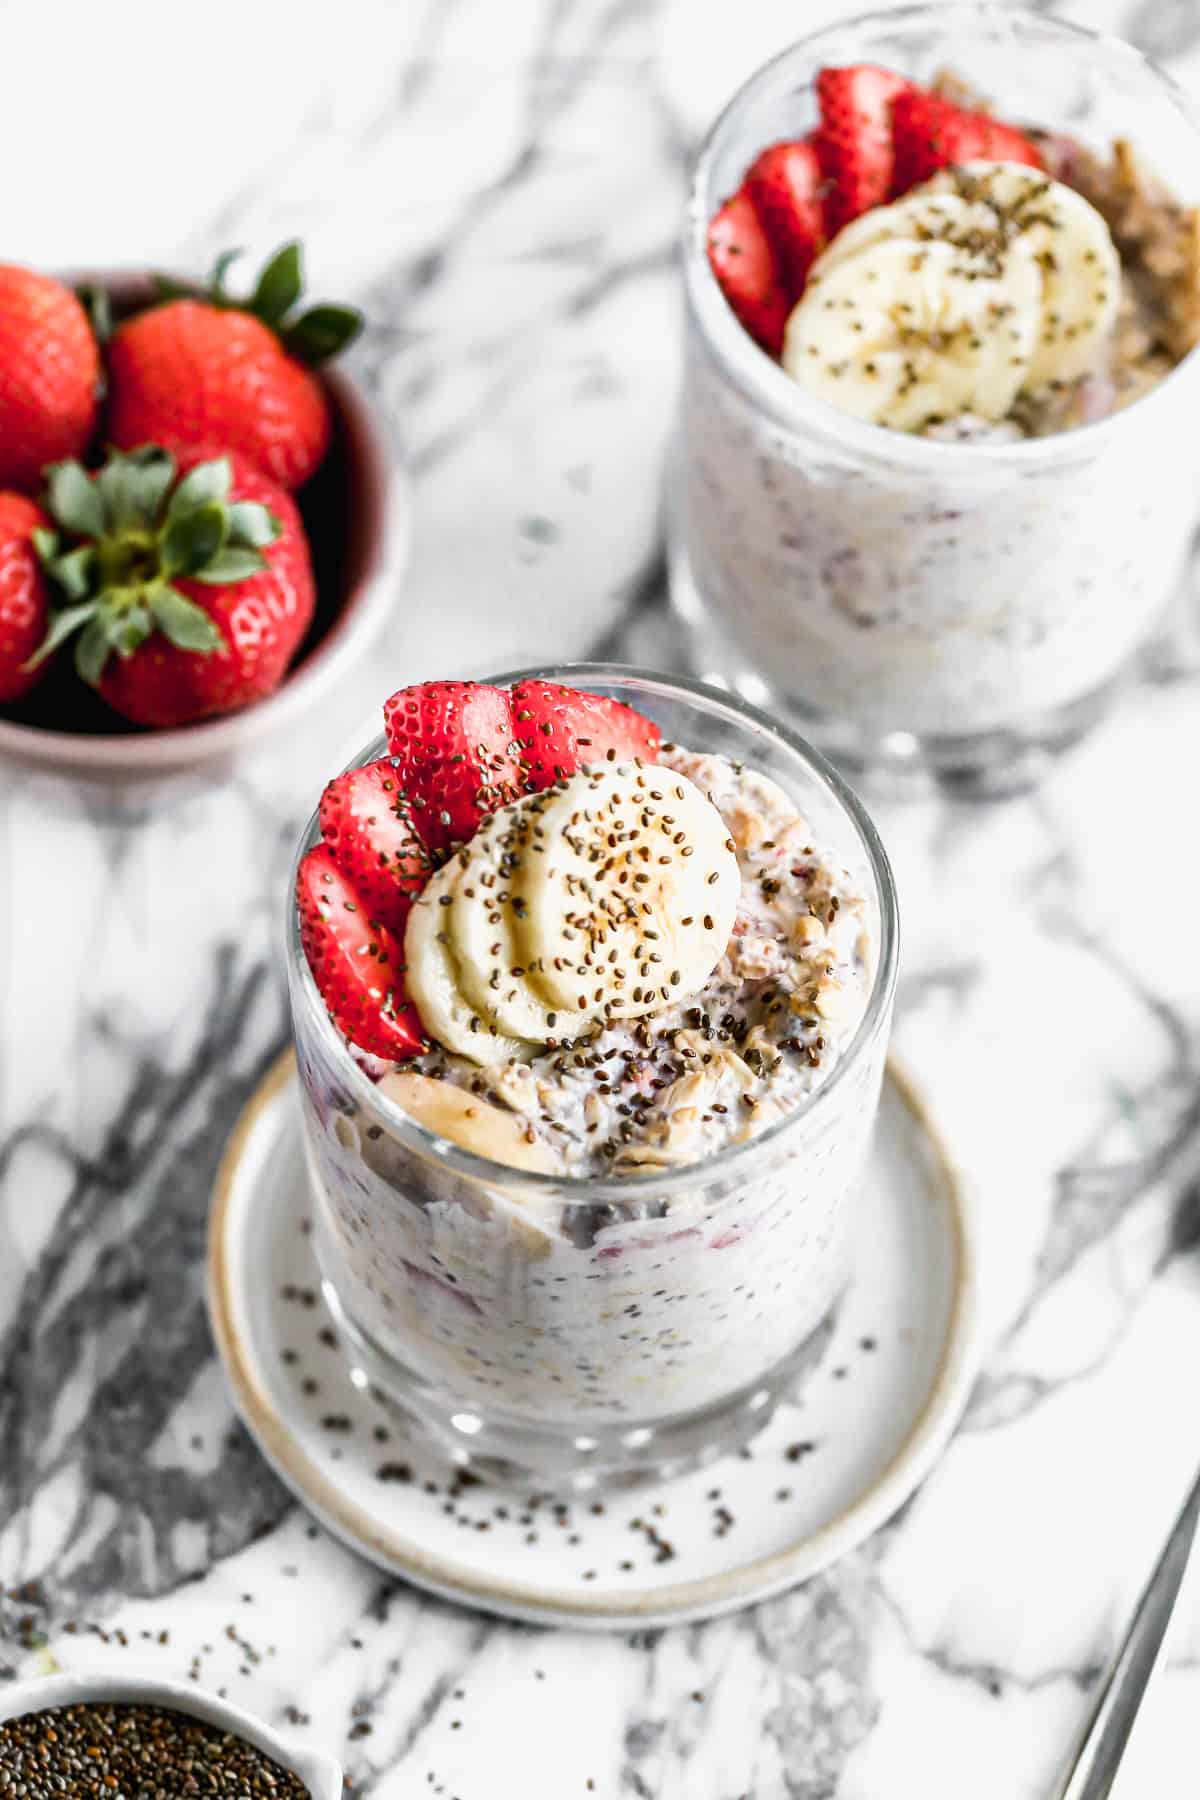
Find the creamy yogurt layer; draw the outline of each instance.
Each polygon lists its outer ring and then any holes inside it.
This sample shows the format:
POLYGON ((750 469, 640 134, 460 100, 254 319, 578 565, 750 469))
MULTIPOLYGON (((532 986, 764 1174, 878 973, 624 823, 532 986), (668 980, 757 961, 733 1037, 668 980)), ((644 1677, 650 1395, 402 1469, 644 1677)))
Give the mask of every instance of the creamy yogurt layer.
POLYGON ((1163 412, 1130 407, 1112 435, 1063 433, 1061 454, 1026 467, 1013 456, 1015 427, 986 425, 975 436, 1007 436, 1010 460, 993 464, 976 441, 942 445, 947 461, 913 458, 905 435, 879 432, 887 448, 872 456, 830 431, 784 429, 730 384, 702 346, 692 343, 686 381, 681 525, 694 583, 727 637, 781 693, 808 709, 878 734, 899 731, 939 737, 1015 727, 1097 691, 1126 665, 1165 605, 1184 562, 1194 517, 1195 474, 1189 457, 1180 453, 1190 389, 1163 412))

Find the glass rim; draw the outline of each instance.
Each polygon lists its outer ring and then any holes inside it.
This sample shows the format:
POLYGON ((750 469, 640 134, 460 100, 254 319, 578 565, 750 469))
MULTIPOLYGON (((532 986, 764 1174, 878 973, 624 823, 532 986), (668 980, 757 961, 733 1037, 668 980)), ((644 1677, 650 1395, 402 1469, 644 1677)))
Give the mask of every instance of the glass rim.
MULTIPOLYGON (((887 852, 867 809, 832 765, 800 735, 741 698, 682 675, 610 662, 580 662, 520 668, 483 678, 502 686, 534 678, 572 684, 581 680, 634 681, 667 695, 677 691, 775 739, 815 775, 855 829, 878 892, 879 940, 869 999, 855 1030, 829 1076, 789 1111, 758 1134, 701 1160, 639 1176, 599 1176, 527 1171, 468 1150, 414 1120, 364 1072, 327 1012, 302 949, 295 895, 299 862, 319 835, 319 809, 315 807, 301 832, 287 887, 285 945, 292 1008, 299 998, 305 1004, 340 1077, 356 1099, 383 1117, 396 1139, 459 1174, 492 1187, 549 1195, 569 1193, 572 1204, 603 1206, 617 1199, 627 1202, 640 1183, 659 1192, 693 1186, 701 1169, 705 1179, 739 1165, 816 1113, 877 1040, 890 1015, 898 968, 899 926, 896 887, 887 852)), ((345 766, 353 768, 387 750, 382 732, 345 766)))
POLYGON ((682 256, 686 303, 698 322, 707 353, 717 356, 742 395, 786 428, 838 440, 865 460, 944 474, 985 476, 999 469, 1014 474, 1047 464, 1087 459, 1125 427, 1120 422, 1133 416, 1143 422, 1183 374, 1200 368, 1200 345, 1192 349, 1153 387, 1107 417, 1047 435, 1001 443, 940 441, 880 426, 841 411, 792 380, 743 328, 721 293, 707 260, 710 172, 727 130, 790 63, 810 55, 824 40, 916 23, 975 19, 1028 26, 1048 38, 1059 37, 1132 67, 1159 84, 1196 137, 1200 155, 1200 105, 1182 85, 1153 59, 1114 34, 998 0, 923 0, 917 4, 866 12, 826 24, 788 45, 751 73, 729 97, 706 132, 695 159, 683 229, 682 256))

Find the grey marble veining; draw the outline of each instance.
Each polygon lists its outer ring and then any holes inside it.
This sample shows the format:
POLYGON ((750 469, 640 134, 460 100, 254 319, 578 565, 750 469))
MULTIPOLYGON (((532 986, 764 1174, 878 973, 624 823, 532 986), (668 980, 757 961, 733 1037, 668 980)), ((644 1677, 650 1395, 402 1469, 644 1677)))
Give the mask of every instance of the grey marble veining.
MULTIPOLYGON (((5 770, 0 794, 0 1676, 60 1663, 192 1673, 342 1754, 360 1796, 633 1796, 643 1800, 1037 1800, 1070 1739, 1109 1640, 1200 1452, 1200 961, 1195 948, 1200 687, 1191 604, 1143 690, 1033 798, 979 813, 937 802, 877 808, 899 877, 907 937, 897 1036, 972 1183, 982 1221, 987 1359, 961 1431, 939 1468, 898 1518, 840 1566, 789 1595, 711 1625, 598 1640, 498 1623, 418 1595, 353 1558, 292 1506, 233 1418, 204 1324, 202 1244, 208 1193, 229 1126, 287 1034, 278 959, 281 900, 292 843, 328 769, 401 680, 593 653, 669 662, 677 652, 664 601, 658 489, 678 370, 673 245, 688 151, 715 103, 797 24, 784 0, 724 7, 687 0, 472 0, 296 6, 285 45, 278 9, 217 3, 190 48, 191 80, 168 103, 146 93, 160 151, 136 192, 114 178, 127 125, 74 67, 66 73, 72 115, 114 177, 73 225, 67 152, 47 154, 42 193, 6 197, 6 256, 198 265, 230 241, 264 251, 293 231, 306 237, 314 288, 362 300, 374 326, 355 359, 407 449, 419 522, 413 563, 382 648, 290 743, 245 761, 229 784, 112 793, 5 770), (231 33, 276 66, 273 108, 253 107, 241 72, 210 159, 199 154, 193 89, 220 78, 231 33)), ((1194 1800, 1200 1693, 1200 1597, 1193 1582, 1119 1794, 1194 1800)), ((1200 88, 1200 7, 1187 0, 1104 0, 1059 11, 1125 31, 1200 88)), ((86 66, 89 8, 41 8, 30 39, 68 28, 86 66)), ((150 8, 131 3, 114 17, 151 71, 150 8)), ((36 94, 14 96, 13 129, 36 120, 36 94)), ((806 23, 849 9, 808 0, 806 23)))

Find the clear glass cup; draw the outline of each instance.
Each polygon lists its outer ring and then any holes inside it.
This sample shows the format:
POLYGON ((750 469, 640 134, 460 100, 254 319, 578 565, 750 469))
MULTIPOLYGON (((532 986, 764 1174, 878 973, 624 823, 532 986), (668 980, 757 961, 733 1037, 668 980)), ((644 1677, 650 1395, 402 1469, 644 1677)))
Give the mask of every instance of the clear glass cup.
POLYGON ((758 72, 732 99, 706 139, 695 170, 685 244, 686 355, 680 436, 670 504, 671 594, 691 637, 691 663, 760 702, 782 704, 834 759, 856 768, 930 772, 963 792, 999 792, 1026 785, 1098 718, 1161 617, 1178 581, 1197 514, 1196 406, 1200 403, 1200 354, 1191 353, 1154 389, 1119 413, 1055 436, 994 444, 933 441, 880 428, 838 412, 800 387, 748 337, 724 301, 706 261, 706 224, 765 144, 807 132, 817 120, 813 81, 821 66, 874 61, 924 81, 948 67, 989 96, 1001 116, 1068 133, 1104 155, 1123 136, 1186 205, 1200 199, 1200 125, 1194 104, 1171 80, 1125 43, 1006 5, 923 5, 847 21, 806 38, 758 72))
MULTIPOLYGON (((854 1203, 870 1141, 886 1052, 897 959, 896 897, 886 854, 863 806, 822 758, 800 739, 740 701, 686 680, 597 664, 496 676, 502 684, 533 674, 623 699, 654 716, 668 739, 738 759, 770 776, 790 794, 821 844, 858 879, 874 961, 865 1013, 824 1085, 758 1137, 698 1164, 631 1178, 567 1178, 523 1172, 468 1152, 416 1123, 380 1090, 330 1022, 304 958, 289 889, 287 958, 307 1157, 314 1197, 314 1237, 327 1298, 361 1374, 456 1459, 544 1491, 674 1473, 737 1447, 759 1429, 816 1356, 849 1271, 854 1203)), ((365 746, 357 763, 387 753, 382 737, 365 746)), ((302 837, 300 856, 318 837, 315 815, 302 837)))

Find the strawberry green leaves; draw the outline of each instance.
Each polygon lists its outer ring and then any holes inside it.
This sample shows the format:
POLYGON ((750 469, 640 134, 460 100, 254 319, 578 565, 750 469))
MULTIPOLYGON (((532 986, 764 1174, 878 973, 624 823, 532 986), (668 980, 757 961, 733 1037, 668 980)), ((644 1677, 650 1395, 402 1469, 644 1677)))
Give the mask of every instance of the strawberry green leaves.
POLYGON ((283 247, 271 258, 262 271, 248 308, 267 324, 277 328, 299 299, 303 284, 300 243, 293 241, 283 247))
POLYGON ((63 642, 94 616, 96 603, 89 602, 76 606, 62 609, 53 616, 47 635, 35 653, 24 666, 28 671, 36 668, 55 652, 63 642))
POLYGON ((222 548, 227 527, 223 510, 218 502, 198 506, 173 518, 168 517, 160 538, 160 566, 164 576, 193 576, 206 567, 222 548))
POLYGON ((47 508, 64 530, 81 537, 98 537, 105 528, 106 519, 104 506, 98 490, 79 462, 71 460, 52 465, 48 475, 46 499, 47 508))
POLYGON ((283 343, 290 353, 309 366, 315 366, 339 354, 358 336, 363 327, 362 315, 354 309, 330 304, 320 304, 305 311, 295 322, 288 325, 280 333, 283 343))
POLYGON ((322 302, 294 315, 303 291, 302 245, 294 240, 278 249, 263 267, 251 296, 240 298, 230 293, 226 284, 230 269, 243 253, 240 249, 228 250, 218 258, 207 286, 183 283, 161 275, 155 279, 160 299, 201 298, 218 308, 250 312, 274 331, 288 352, 311 368, 336 356, 358 337, 364 326, 363 316, 357 309, 322 302))
POLYGON ((167 523, 172 522, 205 505, 222 503, 227 499, 232 481, 232 470, 228 457, 220 457, 195 465, 173 489, 166 511, 167 523))
POLYGON ((96 686, 112 653, 127 659, 157 630, 175 647, 204 656, 222 648, 226 640, 204 607, 174 584, 180 579, 223 588, 248 579, 269 567, 262 550, 279 537, 280 524, 268 507, 252 501, 231 501, 232 469, 228 456, 198 463, 179 480, 174 459, 164 450, 151 446, 124 455, 114 450, 94 479, 76 462, 57 463, 47 474, 46 507, 57 529, 35 532, 34 549, 62 601, 30 666, 38 664, 76 632, 75 664, 84 681, 96 686))
POLYGON ((277 332, 288 351, 310 367, 341 353, 363 328, 363 316, 354 309, 326 304, 317 305, 302 312, 298 318, 289 317, 300 298, 303 286, 301 245, 294 241, 280 248, 262 270, 248 309, 277 332))
POLYGON ((152 592, 149 604, 155 620, 166 637, 179 648, 203 653, 218 649, 224 640, 211 619, 201 608, 170 586, 162 584, 152 592))

